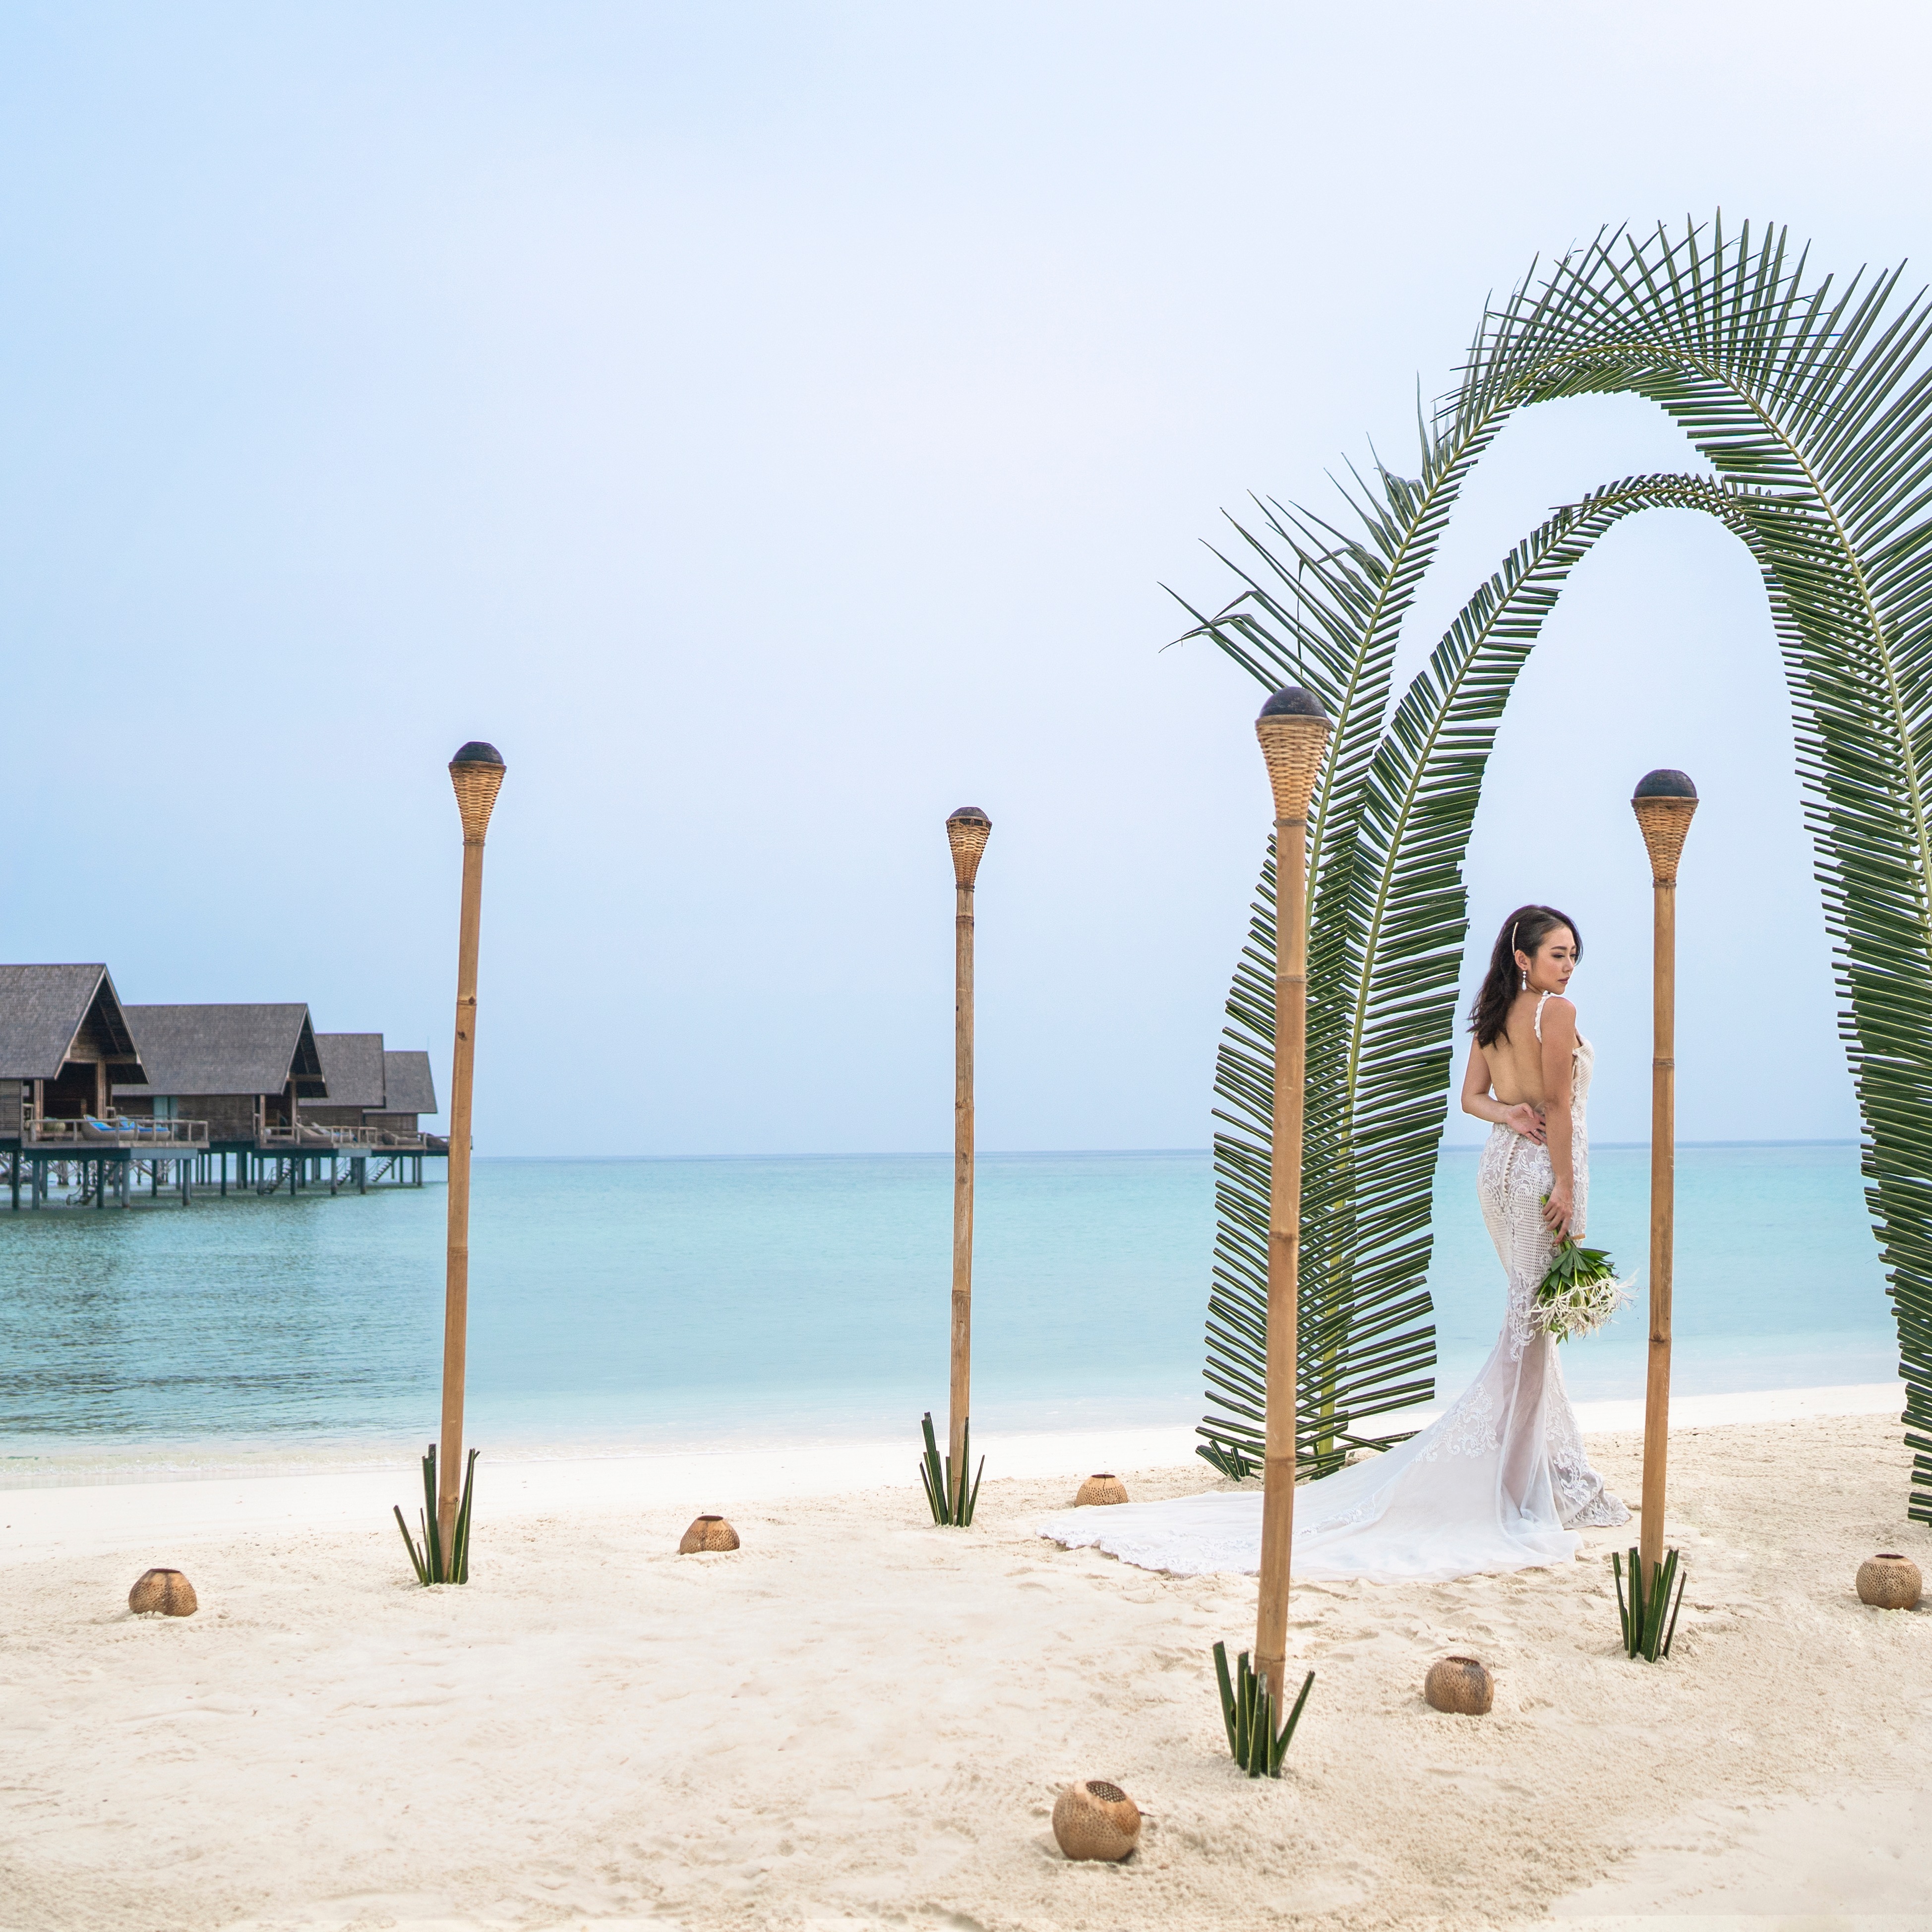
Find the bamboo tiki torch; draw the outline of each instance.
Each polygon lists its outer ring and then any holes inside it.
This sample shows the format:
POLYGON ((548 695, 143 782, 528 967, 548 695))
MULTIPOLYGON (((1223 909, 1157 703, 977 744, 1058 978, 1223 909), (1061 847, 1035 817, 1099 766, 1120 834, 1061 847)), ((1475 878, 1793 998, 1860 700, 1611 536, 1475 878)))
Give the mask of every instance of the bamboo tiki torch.
POLYGON ((1276 995, 1269 1226, 1268 1238, 1264 1491, 1256 1654, 1257 1675, 1265 1682, 1277 1715, 1285 1711, 1285 1671, 1296 1464, 1298 1263, 1306 1069, 1306 812, 1326 746, 1329 723, 1318 699, 1307 690, 1291 686, 1275 692, 1264 706, 1256 725, 1272 788, 1276 816, 1276 995))
POLYGON ((1636 785, 1632 802, 1652 865, 1654 893, 1654 1041, 1651 1160, 1649 1327, 1640 1544, 1641 1571, 1647 1589, 1663 1559, 1668 1439, 1674 1239, 1674 1049, 1676 880, 1681 854, 1698 799, 1694 783, 1682 771, 1662 768, 1648 773, 1636 785))
POLYGON ((445 1347, 437 1512, 441 1549, 453 1556, 462 1480, 464 1408, 466 1358, 469 1216, 472 1140, 472 1107, 483 862, 487 826, 506 770, 494 746, 474 740, 460 748, 448 766, 459 808, 464 836, 459 945, 448 1160, 448 1210, 445 1347))
POLYGON ((990 835, 990 819, 979 807, 958 808, 946 821, 956 878, 956 1070, 954 1196, 948 1454, 956 1494, 950 1504, 956 1523, 967 1492, 966 1435, 970 1402, 971 1281, 974 1232, 975 1137, 974 1066, 974 885, 978 868, 990 835))

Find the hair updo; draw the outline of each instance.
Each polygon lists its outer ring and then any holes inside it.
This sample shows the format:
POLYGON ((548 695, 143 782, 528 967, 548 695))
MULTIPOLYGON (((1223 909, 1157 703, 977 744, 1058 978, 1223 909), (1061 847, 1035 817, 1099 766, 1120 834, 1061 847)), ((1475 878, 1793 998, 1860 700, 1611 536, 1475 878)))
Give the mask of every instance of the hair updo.
POLYGON ((1505 1034, 1510 1007, 1519 990, 1519 972, 1514 955, 1520 950, 1533 958, 1551 932, 1562 927, 1570 931, 1579 960, 1582 950, 1580 934, 1570 916, 1550 906, 1532 904, 1519 907, 1504 920, 1495 942, 1490 965, 1470 1013, 1470 1029, 1478 1046, 1486 1048, 1505 1034))

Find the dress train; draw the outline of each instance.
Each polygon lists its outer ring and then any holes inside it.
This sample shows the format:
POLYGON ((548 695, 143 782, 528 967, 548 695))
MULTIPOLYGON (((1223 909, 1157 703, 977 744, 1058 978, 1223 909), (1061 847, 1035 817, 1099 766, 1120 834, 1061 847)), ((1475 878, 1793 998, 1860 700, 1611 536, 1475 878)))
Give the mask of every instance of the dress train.
MULTIPOLYGON (((1508 1295, 1502 1334, 1481 1372, 1444 1414, 1406 1442, 1297 1489, 1292 1572, 1303 1580, 1433 1580, 1560 1563, 1573 1558, 1582 1544, 1576 1528, 1621 1524, 1630 1514, 1591 1467, 1564 1384, 1556 1342, 1534 1320, 1534 1298, 1557 1242, 1541 1216, 1553 1177, 1547 1148, 1498 1124, 1482 1151, 1477 1184, 1485 1222, 1506 1271, 1508 1295)), ((1252 1490, 1212 1492, 1173 1501, 1080 1509, 1048 1519, 1040 1533, 1070 1546, 1094 1546, 1138 1567, 1186 1575, 1258 1570, 1262 1496, 1252 1490)), ((1589 1044, 1580 1040, 1575 1054, 1573 1097, 1574 1233, 1584 1234, 1588 1156, 1584 1112, 1594 1059, 1589 1044)))

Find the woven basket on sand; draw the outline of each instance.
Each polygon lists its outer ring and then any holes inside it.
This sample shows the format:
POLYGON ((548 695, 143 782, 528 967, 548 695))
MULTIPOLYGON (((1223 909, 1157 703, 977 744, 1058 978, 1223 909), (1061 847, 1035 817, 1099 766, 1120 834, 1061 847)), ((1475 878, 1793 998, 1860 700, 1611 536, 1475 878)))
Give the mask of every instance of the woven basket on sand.
POLYGON ((679 1554, 734 1551, 741 1547, 739 1537, 731 1525, 720 1515, 701 1515, 694 1520, 680 1540, 679 1554))
POLYGON ((1478 1660, 1465 1656, 1454 1656, 1438 1660, 1430 1667, 1425 1682, 1424 1696, 1432 1708, 1455 1714, 1480 1715, 1490 1712, 1495 1690, 1490 1673, 1478 1660))
POLYGON ((136 1614, 159 1613, 171 1616, 186 1616, 195 1614, 199 1606, 195 1592, 184 1574, 172 1568, 150 1568, 140 1576, 128 1594, 129 1610, 136 1614))
POLYGON ((1127 1492, 1120 1480, 1114 1474, 1102 1472, 1093 1474, 1082 1483, 1075 1499, 1076 1507, 1124 1504, 1129 1500, 1127 1492))
POLYGON ((1068 1859, 1117 1861, 1126 1856, 1137 1846, 1142 1816, 1133 1801, 1118 1786, 1104 1780, 1080 1780, 1069 1786, 1057 1800, 1052 1815, 1052 1829, 1060 1849, 1068 1859))
POLYGON ((1916 1610, 1922 1598, 1922 1579, 1919 1568, 1914 1561, 1898 1553, 1880 1553, 1865 1560, 1857 1571, 1856 1587, 1859 1599, 1867 1605, 1882 1609, 1916 1610))

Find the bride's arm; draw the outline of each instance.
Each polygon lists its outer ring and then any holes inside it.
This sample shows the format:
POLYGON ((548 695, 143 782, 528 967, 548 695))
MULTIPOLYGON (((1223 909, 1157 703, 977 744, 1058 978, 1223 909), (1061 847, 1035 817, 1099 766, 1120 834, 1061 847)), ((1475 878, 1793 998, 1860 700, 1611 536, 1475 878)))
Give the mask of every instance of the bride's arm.
POLYGON ((1461 1094, 1461 1110, 1473 1117, 1510 1126, 1516 1132, 1540 1142, 1545 1133, 1542 1118, 1535 1107, 1526 1102, 1509 1105, 1492 1097, 1492 1079, 1485 1054, 1479 1046, 1472 1046, 1461 1094))
POLYGON ((1544 1109, 1553 1184, 1544 1211, 1546 1222, 1554 1230, 1567 1233, 1574 1203, 1572 1114, 1574 1055, 1578 1039, 1574 1006, 1564 997, 1552 996, 1544 1003, 1540 1021, 1542 1076, 1547 1101, 1544 1109))

